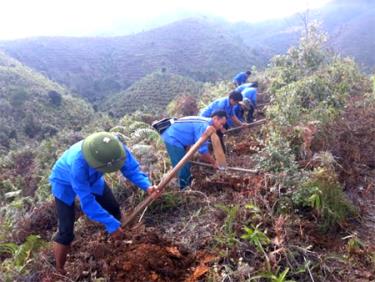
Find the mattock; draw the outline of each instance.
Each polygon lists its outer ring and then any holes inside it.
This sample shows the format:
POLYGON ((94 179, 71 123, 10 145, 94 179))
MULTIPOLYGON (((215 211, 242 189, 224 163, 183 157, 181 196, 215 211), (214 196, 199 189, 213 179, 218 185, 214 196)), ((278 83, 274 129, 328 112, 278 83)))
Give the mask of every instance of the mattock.
POLYGON ((133 223, 137 216, 155 200, 162 195, 166 188, 168 184, 181 168, 191 159, 194 154, 199 148, 202 145, 217 131, 213 126, 209 126, 206 130, 198 140, 188 151, 172 170, 169 171, 157 186, 159 193, 152 195, 147 196, 143 201, 136 206, 131 214, 126 218, 122 224, 122 227, 125 227, 133 223))

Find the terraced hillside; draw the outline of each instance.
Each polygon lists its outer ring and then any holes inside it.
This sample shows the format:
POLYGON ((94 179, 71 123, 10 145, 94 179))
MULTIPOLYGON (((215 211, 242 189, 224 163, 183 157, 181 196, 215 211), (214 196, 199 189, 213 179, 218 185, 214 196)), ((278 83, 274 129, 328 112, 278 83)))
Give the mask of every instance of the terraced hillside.
POLYGON ((78 98, 71 96, 67 90, 58 84, 51 81, 41 75, 22 65, 22 64, 0 52, 0 152, 5 152, 19 144, 31 143, 30 141, 40 140, 54 135, 59 131, 63 129, 78 129, 93 117, 93 110, 87 103, 78 98))
POLYGON ((160 113, 164 112, 167 106, 175 97, 184 95, 197 96, 202 93, 202 83, 197 82, 189 78, 165 72, 154 72, 138 81, 126 90, 109 97, 104 102, 101 109, 111 113, 116 116, 120 116, 140 110, 147 113, 160 113))

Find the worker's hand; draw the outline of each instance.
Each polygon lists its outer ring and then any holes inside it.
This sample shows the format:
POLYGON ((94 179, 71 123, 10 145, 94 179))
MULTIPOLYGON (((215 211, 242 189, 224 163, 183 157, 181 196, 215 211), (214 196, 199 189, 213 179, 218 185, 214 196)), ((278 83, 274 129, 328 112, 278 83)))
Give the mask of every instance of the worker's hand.
POLYGON ((246 127, 250 124, 248 123, 246 123, 244 121, 241 125, 242 127, 246 127))
POLYGON ((154 186, 150 186, 147 190, 148 195, 152 196, 152 197, 156 198, 160 195, 161 191, 156 188, 158 187, 154 186))
POLYGON ((111 233, 111 237, 115 240, 119 240, 123 239, 123 238, 125 234, 124 235, 124 231, 120 226, 115 232, 111 233))

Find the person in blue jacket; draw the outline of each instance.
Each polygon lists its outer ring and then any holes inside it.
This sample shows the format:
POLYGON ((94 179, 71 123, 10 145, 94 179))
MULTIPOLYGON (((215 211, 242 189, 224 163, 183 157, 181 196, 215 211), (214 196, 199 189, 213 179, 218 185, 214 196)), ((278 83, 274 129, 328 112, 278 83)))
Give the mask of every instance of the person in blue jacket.
MULTIPOLYGON (((164 142, 173 166, 176 166, 179 161, 183 158, 187 151, 188 147, 196 143, 201 136, 206 132, 211 125, 217 130, 220 130, 226 122, 226 111, 215 111, 209 119, 208 118, 197 116, 190 116, 177 119, 162 133, 161 137, 164 142)), ((191 182, 190 164, 188 163, 183 166, 178 173, 178 177, 180 189, 183 189, 188 186, 191 182)), ((218 166, 215 160, 209 152, 208 141, 199 148, 200 159, 205 162, 210 163, 216 167, 218 166)))
POLYGON ((234 112, 234 108, 243 98, 242 94, 239 92, 233 91, 232 90, 227 97, 219 98, 215 100, 203 109, 201 110, 200 115, 200 116, 207 117, 211 117, 213 113, 219 110, 222 110, 226 112, 227 118, 227 122, 225 126, 224 125, 225 129, 227 129, 234 126, 234 125, 238 126, 242 124, 235 115, 234 112))
POLYGON ((241 92, 247 88, 252 87, 257 87, 258 85, 258 83, 256 82, 252 82, 248 83, 245 83, 235 88, 235 91, 243 93, 241 92))
POLYGON ((244 114, 249 111, 251 107, 251 103, 249 99, 245 98, 241 101, 238 105, 237 104, 234 110, 236 116, 241 122, 245 123, 247 120, 247 115, 244 114))
POLYGON ((255 87, 251 87, 245 88, 242 92, 243 97, 245 100, 245 98, 249 100, 250 102, 250 107, 247 113, 246 121, 249 123, 253 122, 254 116, 254 112, 256 108, 257 102, 257 84, 253 86, 255 87))
POLYGON ((243 72, 241 72, 236 75, 233 79, 233 84, 234 82, 235 86, 239 86, 245 83, 250 75, 251 75, 251 71, 247 70, 249 71, 243 72))
POLYGON ((100 223, 104 225, 108 233, 115 239, 120 238, 123 233, 121 226, 121 214, 119 205, 104 180, 103 174, 120 170, 124 176, 136 185, 141 189, 154 196, 157 192, 156 188, 152 186, 148 178, 140 169, 138 163, 129 150, 115 135, 105 132, 98 132, 73 145, 67 150, 63 154, 56 162, 53 167, 49 178, 55 200, 58 220, 58 230, 54 237, 54 253, 56 261, 56 269, 63 274, 65 273, 64 267, 67 255, 70 249, 70 245, 74 238, 74 223, 75 219, 74 210, 74 202, 76 197, 79 198, 82 211, 92 220, 100 223))

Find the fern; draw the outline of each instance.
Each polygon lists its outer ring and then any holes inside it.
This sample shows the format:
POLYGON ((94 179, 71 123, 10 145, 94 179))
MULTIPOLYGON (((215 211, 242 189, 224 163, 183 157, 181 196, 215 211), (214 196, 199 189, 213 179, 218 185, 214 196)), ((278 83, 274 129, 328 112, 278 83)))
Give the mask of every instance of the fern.
POLYGON ((19 246, 14 256, 14 258, 15 266, 19 267, 23 267, 28 261, 33 252, 34 252, 40 249, 44 244, 44 242, 39 236, 35 235, 31 235, 27 237, 26 242, 19 246))
POLYGON ((0 246, 0 254, 11 254, 12 256, 16 253, 18 248, 17 244, 13 243, 1 243, 0 246))
POLYGON ((10 269, 14 270, 19 273, 24 269, 31 260, 32 255, 42 247, 46 244, 39 236, 35 235, 31 235, 27 237, 25 242, 19 246, 14 243, 6 243, 0 244, 0 253, 7 253, 12 255, 12 257, 4 261, 1 265, 0 269, 4 270, 9 270, 10 269))

